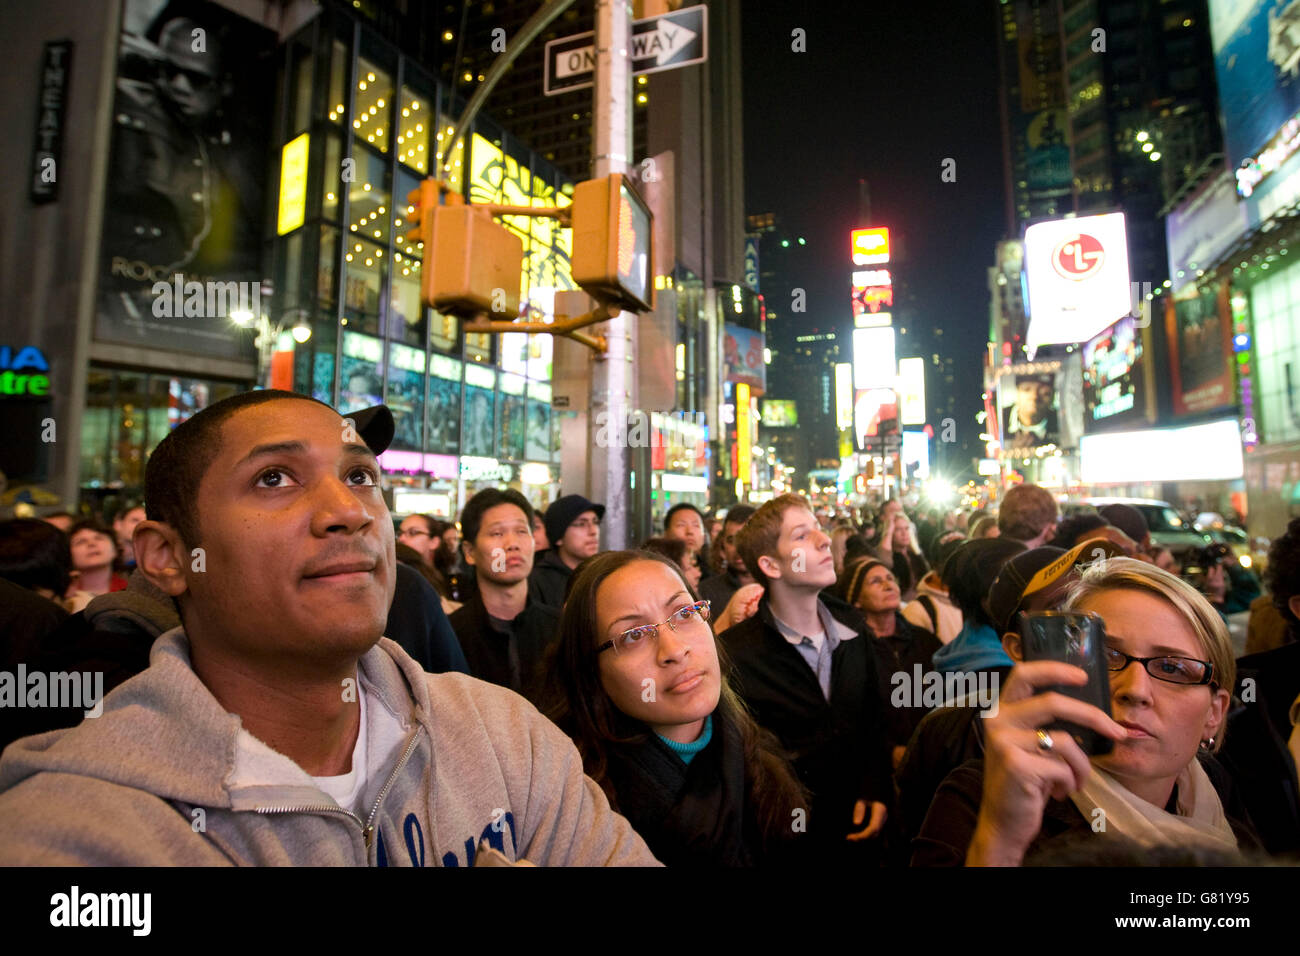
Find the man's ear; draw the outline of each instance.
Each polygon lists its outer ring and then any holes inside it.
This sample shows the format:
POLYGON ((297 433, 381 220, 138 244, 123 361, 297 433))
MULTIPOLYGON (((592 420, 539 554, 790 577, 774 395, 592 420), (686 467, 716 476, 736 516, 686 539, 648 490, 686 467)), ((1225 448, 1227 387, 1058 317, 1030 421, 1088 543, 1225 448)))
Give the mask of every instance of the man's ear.
POLYGON ((1022 642, 1021 635, 1014 632, 1007 632, 1003 634, 1001 641, 1002 646, 1008 656, 1018 663, 1023 661, 1022 650, 1022 642))
POLYGON ((760 555, 758 559, 757 563, 765 576, 770 579, 780 579, 782 576, 780 564, 776 559, 768 555, 760 555))
POLYGON ((1288 601, 1288 607, 1292 614, 1299 618, 1300 618, 1300 594, 1291 596, 1288 601))
POLYGON ((477 565, 473 557, 472 549, 463 538, 459 546, 466 564, 473 567, 477 565))
POLYGON ((136 527, 133 536, 133 545, 137 566, 150 582, 173 598, 178 597, 188 589, 185 572, 190 556, 177 531, 170 525, 159 521, 145 520, 136 527))

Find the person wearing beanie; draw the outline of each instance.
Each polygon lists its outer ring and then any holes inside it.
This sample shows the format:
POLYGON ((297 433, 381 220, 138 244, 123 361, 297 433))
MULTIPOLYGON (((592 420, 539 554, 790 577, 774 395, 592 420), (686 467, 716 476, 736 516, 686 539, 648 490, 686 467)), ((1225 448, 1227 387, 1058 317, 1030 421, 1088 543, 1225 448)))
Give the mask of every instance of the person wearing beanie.
POLYGON ((1137 508, 1131 505, 1119 502, 1104 505, 1098 508, 1099 515, 1134 541, 1141 552, 1145 554, 1149 551, 1151 546, 1149 526, 1143 513, 1137 508))
POLYGON ((574 570, 583 560, 596 554, 600 546, 599 523, 605 512, 605 505, 593 503, 581 495, 574 494, 561 497, 548 507, 544 519, 546 537, 551 543, 551 547, 535 564, 529 579, 529 591, 539 603, 558 609, 563 606, 567 584, 574 570))
POLYGON ((943 575, 943 565, 953 552, 965 542, 964 536, 958 530, 943 533, 934 549, 934 567, 918 582, 916 599, 907 603, 901 613, 911 623, 934 633, 942 645, 950 643, 960 631, 963 623, 961 612, 951 597, 948 585, 943 575))
POLYGON ((845 593, 848 602, 862 612, 875 639, 872 644, 875 653, 881 698, 894 704, 886 710, 886 737, 890 747, 892 765, 897 768, 912 733, 930 708, 913 704, 909 693, 906 702, 900 705, 895 700, 899 673, 905 676, 905 684, 923 677, 925 673, 933 670, 932 656, 942 645, 933 633, 911 623, 900 612, 900 589, 896 578, 890 568, 878 560, 868 559, 852 567, 845 593))
POLYGON ((963 614, 963 626, 957 637, 934 654, 933 662, 936 670, 942 673, 979 671, 1012 666, 1012 661, 1001 646, 1001 636, 996 630, 984 604, 992 584, 1005 563, 1025 549, 1023 544, 1012 539, 999 537, 966 542, 951 555, 945 567, 945 578, 949 583, 950 593, 963 614))

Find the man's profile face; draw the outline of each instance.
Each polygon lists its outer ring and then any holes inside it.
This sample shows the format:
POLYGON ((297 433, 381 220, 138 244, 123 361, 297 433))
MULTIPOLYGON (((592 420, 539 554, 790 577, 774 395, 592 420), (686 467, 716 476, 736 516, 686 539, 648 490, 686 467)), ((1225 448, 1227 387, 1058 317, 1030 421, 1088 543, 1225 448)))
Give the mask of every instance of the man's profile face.
POLYGON ((736 540, 739 533, 744 526, 744 522, 726 522, 723 526, 723 532, 720 539, 722 552, 727 565, 728 569, 737 574, 745 574, 747 570, 736 546, 736 540))
POLYGON ((250 657, 321 659, 364 653, 382 636, 395 587, 394 527, 379 489, 379 469, 374 455, 335 411, 309 401, 277 400, 239 410, 222 424, 220 449, 200 482, 195 506, 204 561, 199 571, 192 552, 180 555, 188 592, 182 603, 187 629, 223 643, 229 651, 250 657))
POLYGON ((1038 382, 1022 382, 1017 385, 1017 410, 1021 422, 1028 425, 1035 425, 1044 419, 1052 404, 1053 389, 1049 384, 1038 382))

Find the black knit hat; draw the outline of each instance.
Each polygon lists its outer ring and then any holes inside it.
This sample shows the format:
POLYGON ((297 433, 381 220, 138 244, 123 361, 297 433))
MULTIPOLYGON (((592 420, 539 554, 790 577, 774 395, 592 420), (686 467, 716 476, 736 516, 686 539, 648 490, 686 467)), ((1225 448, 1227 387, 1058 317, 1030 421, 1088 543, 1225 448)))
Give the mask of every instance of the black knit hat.
POLYGON ((944 565, 943 578, 952 599, 961 608, 968 621, 973 614, 978 623, 990 623, 984 603, 994 581, 1006 563, 1017 554, 1025 550, 1023 543, 1007 538, 998 537, 967 541, 955 550, 944 565))
POLYGON ((560 497, 548 507, 543 519, 546 534, 553 547, 558 548, 560 541, 571 524, 586 511, 595 511, 598 521, 603 518, 606 509, 604 505, 594 503, 580 495, 574 494, 560 497))

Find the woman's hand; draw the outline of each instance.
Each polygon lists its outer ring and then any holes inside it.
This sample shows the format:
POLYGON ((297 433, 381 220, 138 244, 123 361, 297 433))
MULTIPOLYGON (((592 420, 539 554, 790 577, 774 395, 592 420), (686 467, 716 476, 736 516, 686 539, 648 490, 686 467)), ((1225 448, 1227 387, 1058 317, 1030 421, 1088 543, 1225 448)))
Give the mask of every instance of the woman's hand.
POLYGON ((1085 685, 1088 677, 1084 669, 1054 661, 1023 662, 1015 666, 1000 694, 995 717, 986 718, 983 793, 975 832, 967 854, 967 865, 1019 865, 1026 850, 1041 828, 1043 811, 1049 797, 1062 799, 1083 787, 1091 771, 1089 759, 1065 731, 1050 731, 1052 750, 1041 749, 1038 730, 1059 720, 1068 720, 1117 740, 1124 739, 1128 732, 1094 705, 1054 692, 1035 694, 1035 689, 1056 684, 1085 685))
POLYGON ((721 633, 727 629, 746 620, 755 614, 759 603, 764 593, 763 585, 753 583, 741 587, 735 592, 725 608, 715 621, 714 628, 715 633, 721 633))

